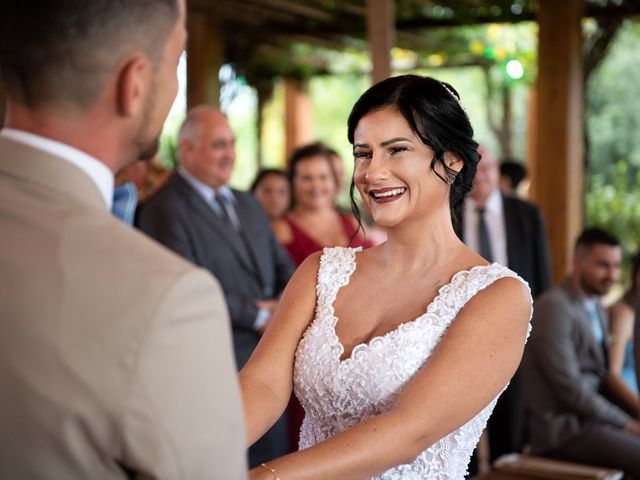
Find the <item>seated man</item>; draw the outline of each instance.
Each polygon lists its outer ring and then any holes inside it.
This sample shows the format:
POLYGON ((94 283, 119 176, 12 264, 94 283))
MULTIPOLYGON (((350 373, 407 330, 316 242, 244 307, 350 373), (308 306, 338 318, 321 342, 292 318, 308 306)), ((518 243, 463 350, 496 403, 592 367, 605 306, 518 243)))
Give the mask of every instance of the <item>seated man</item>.
POLYGON ((607 354, 605 348, 607 325, 606 312, 600 304, 600 297, 606 294, 618 278, 621 256, 621 251, 618 240, 607 232, 597 229, 586 229, 576 241, 572 272, 562 284, 541 295, 534 305, 531 336, 525 351, 522 366, 523 381, 531 440, 531 453, 574 462, 619 469, 631 474, 640 475, 640 423, 616 405, 615 392, 607 391, 607 354))

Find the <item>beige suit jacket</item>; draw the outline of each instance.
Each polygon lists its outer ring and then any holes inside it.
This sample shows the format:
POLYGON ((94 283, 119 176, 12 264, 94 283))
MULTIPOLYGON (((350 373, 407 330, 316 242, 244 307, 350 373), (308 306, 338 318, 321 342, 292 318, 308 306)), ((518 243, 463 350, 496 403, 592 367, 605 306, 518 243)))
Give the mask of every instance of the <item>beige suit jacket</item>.
POLYGON ((240 397, 233 362, 228 316, 218 284, 208 273, 193 266, 115 218, 108 211, 95 185, 81 170, 63 160, 11 140, 0 138, 0 411, 0 479, 120 479, 124 478, 183 479, 240 479, 246 477, 245 440, 240 397))

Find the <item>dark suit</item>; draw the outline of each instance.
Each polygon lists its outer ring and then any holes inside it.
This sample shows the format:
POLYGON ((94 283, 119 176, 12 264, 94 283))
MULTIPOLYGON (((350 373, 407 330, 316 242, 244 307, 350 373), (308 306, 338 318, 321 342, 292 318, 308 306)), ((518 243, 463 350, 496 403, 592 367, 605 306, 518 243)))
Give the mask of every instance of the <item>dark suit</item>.
MULTIPOLYGON (((621 469, 631 473, 640 473, 640 437, 624 432, 623 428, 632 417, 606 398, 603 382, 607 374, 606 355, 604 345, 596 340, 591 320, 582 300, 569 278, 564 283, 542 295, 535 303, 532 324, 532 332, 526 347, 521 369, 530 431, 532 453, 578 462, 621 469)), ((603 332, 607 332, 607 312, 599 305, 598 310, 603 332)))
MULTIPOLYGON (((548 244, 545 227, 540 210, 533 204, 515 197, 502 195, 502 199, 506 236, 508 267, 527 281, 534 299, 542 292, 551 287, 551 274, 548 244)), ((460 217, 456 230, 461 240, 465 241, 463 234, 464 230, 464 217, 460 217)))
MULTIPOLYGON (((505 226, 508 264, 507 266, 527 281, 534 299, 551 286, 551 272, 546 231, 540 210, 534 205, 518 198, 502 195, 503 214, 505 226)), ((500 397, 488 422, 490 451, 490 457, 492 461, 504 454, 521 451, 525 440, 524 429, 524 416, 521 381, 519 372, 516 372, 508 387, 500 397)), ((463 241, 464 221, 463 216, 458 223, 457 233, 463 241)))
MULTIPOLYGON (((254 302, 279 297, 294 269, 288 254, 276 241, 264 212, 252 195, 233 190, 236 211, 248 241, 249 253, 239 233, 229 225, 208 205, 206 201, 180 174, 174 174, 162 188, 140 208, 136 221, 138 228, 195 264, 208 270, 218 279, 222 287, 230 315, 236 361, 239 369, 245 364, 259 341, 259 335, 254 326, 258 311, 254 302)), ((265 453, 262 461, 270 460, 280 452, 265 453)), ((251 451, 252 465, 256 461, 251 451)))

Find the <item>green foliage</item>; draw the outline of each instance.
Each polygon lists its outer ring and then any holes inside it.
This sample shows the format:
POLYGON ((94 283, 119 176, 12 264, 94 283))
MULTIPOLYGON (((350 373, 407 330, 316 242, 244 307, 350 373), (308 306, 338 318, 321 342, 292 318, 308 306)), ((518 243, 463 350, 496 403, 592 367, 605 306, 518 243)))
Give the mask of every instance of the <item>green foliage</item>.
POLYGON ((607 173, 608 167, 622 159, 630 163, 632 173, 640 168, 640 137, 637 132, 640 127, 640 97, 637 92, 637 87, 640 83, 640 71, 637 67, 640 61, 640 24, 628 22, 620 30, 608 55, 589 80, 587 91, 587 125, 590 142, 588 159, 593 173, 607 173))
POLYGON ((640 71, 637 67, 640 61, 640 25, 629 20, 621 28, 607 56, 592 75, 587 85, 586 100, 586 125, 589 141, 587 152, 588 167, 585 180, 585 224, 591 226, 597 225, 610 230, 621 238, 626 259, 640 247, 640 151, 640 136, 638 130, 640 123, 640 97, 637 92, 637 87, 640 83, 640 71))
POLYGON ((257 170, 258 147, 257 142, 257 121, 256 117, 257 103, 257 96, 254 89, 244 85, 241 89, 241 94, 237 95, 230 104, 226 112, 231 126, 236 136, 236 159, 232 177, 230 181, 231 185, 238 189, 245 190, 249 187, 254 177, 257 170))
POLYGON ((587 218, 587 224, 602 227, 616 234, 620 239, 627 254, 635 252, 640 244, 640 191, 637 187, 640 183, 640 172, 631 175, 631 168, 627 162, 619 159, 607 172, 591 174, 586 181, 587 192, 585 203, 587 218))

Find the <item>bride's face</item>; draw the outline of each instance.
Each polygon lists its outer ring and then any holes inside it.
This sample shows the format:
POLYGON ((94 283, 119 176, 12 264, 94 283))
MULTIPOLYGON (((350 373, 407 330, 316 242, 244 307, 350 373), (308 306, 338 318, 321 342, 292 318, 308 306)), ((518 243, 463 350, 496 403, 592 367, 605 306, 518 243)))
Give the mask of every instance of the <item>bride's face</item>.
POLYGON ((422 142, 402 115, 393 108, 386 108, 366 114, 359 122, 354 133, 354 181, 365 204, 377 224, 388 228, 412 219, 426 219, 437 209, 448 208, 448 185, 435 175, 430 165, 435 152, 422 142))

